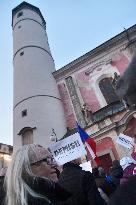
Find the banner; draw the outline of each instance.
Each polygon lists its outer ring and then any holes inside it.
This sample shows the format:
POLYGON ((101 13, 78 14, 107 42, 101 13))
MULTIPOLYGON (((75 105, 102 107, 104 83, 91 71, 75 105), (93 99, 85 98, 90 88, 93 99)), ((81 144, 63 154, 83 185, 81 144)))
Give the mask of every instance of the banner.
POLYGON ((80 137, 78 133, 76 133, 72 135, 51 145, 50 146, 49 148, 54 157, 56 161, 59 165, 62 165, 66 163, 75 159, 80 158, 85 155, 87 154, 84 146, 80 137))
POLYGON ((117 139, 116 142, 117 143, 125 147, 126 148, 131 149, 133 146, 133 142, 132 138, 123 134, 120 134, 117 139))

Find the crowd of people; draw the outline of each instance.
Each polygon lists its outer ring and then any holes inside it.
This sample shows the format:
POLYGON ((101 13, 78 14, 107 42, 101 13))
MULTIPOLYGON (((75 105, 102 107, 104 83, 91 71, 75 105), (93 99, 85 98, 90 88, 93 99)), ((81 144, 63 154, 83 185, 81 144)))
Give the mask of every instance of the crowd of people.
MULTIPOLYGON (((135 172, 136 166, 136 162, 133 158, 129 157, 123 157, 120 161, 118 160, 114 160, 111 168, 110 169, 109 174, 107 175, 102 167, 97 167, 93 169, 93 176, 95 177, 95 181, 102 198, 104 199, 107 204, 112 205, 129 205, 136 204, 136 198, 133 197, 134 202, 132 203, 127 203, 131 201, 132 200, 126 200, 127 196, 129 198, 131 198, 131 191, 132 187, 131 186, 134 180, 136 184, 136 177, 135 172), (120 194, 118 193, 123 193, 124 191, 124 194, 120 194), (122 201, 121 203, 119 202, 122 201)), ((132 156, 136 156, 136 154, 134 151, 132 155, 132 156)))
MULTIPOLYGON (((39 145, 31 144, 22 146, 13 156, 12 160, 5 174, 5 170, 0 172, 0 204, 3 205, 107 205, 105 204, 114 205, 131 205, 136 204, 136 194, 135 196, 136 178, 134 170, 136 166, 134 158, 125 157, 119 161, 117 160, 113 161, 113 164, 108 175, 105 171, 102 166, 98 166, 92 169, 92 173, 88 171, 84 171, 79 165, 81 164, 81 159, 76 159, 63 165, 62 171, 60 171, 59 167, 56 163, 51 153, 46 149, 39 145)), ((135 159, 136 156, 135 151, 132 155, 135 159)))

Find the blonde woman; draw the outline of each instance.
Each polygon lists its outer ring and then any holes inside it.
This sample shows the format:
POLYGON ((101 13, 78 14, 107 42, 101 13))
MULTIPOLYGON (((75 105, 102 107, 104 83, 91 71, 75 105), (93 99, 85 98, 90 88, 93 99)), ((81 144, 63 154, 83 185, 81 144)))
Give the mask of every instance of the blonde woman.
POLYGON ((70 204, 65 201, 69 196, 70 194, 59 186, 56 182, 57 182, 56 164, 55 163, 50 152, 41 146, 39 145, 29 144, 31 145, 25 145, 20 148, 14 155, 11 163, 9 167, 5 178, 7 195, 5 203, 7 205, 45 205, 51 204, 56 205, 70 204))

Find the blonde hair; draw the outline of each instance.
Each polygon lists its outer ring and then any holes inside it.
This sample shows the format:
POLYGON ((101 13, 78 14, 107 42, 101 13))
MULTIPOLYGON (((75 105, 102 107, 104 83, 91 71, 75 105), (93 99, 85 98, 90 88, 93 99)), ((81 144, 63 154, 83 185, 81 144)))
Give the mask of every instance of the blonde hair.
MULTIPOLYGON (((28 194, 29 194, 33 197, 40 198, 44 199, 50 203, 51 203, 49 199, 45 196, 39 194, 34 191, 29 187, 25 181, 22 176, 23 173, 27 173, 28 175, 33 177, 34 180, 36 177, 32 172, 30 162, 32 152, 34 157, 36 157, 37 145, 33 144, 28 144, 30 145, 25 145, 23 146, 13 155, 12 160, 9 166, 5 177, 6 195, 6 205, 28 205, 28 194)), ((48 178, 44 177, 41 178, 45 178, 48 183, 52 184, 52 183, 48 178)))

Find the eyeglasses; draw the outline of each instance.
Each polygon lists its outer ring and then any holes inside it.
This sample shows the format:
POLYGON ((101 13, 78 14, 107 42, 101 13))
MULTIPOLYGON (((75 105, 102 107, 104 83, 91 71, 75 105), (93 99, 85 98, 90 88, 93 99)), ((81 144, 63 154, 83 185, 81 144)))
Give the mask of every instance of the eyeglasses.
POLYGON ((55 159, 52 157, 47 157, 47 158, 40 160, 31 164, 32 165, 39 165, 43 164, 50 165, 55 164, 55 159))

